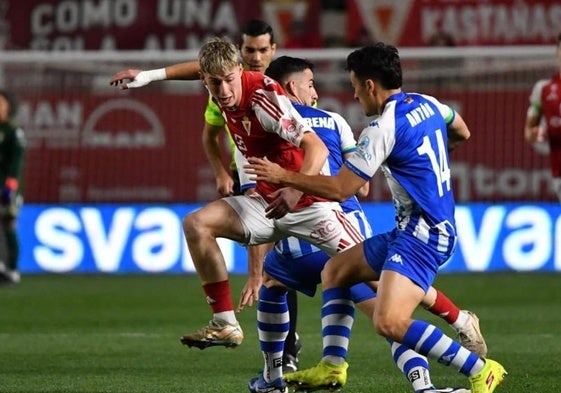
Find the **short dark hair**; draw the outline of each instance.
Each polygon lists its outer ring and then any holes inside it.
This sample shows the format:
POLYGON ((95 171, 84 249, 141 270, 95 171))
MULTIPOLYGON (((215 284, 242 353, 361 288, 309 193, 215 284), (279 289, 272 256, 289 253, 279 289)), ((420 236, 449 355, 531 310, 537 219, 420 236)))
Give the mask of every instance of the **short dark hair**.
POLYGON ((16 98, 11 92, 4 90, 0 90, 0 96, 3 96, 6 100, 8 104, 8 118, 10 119, 14 119, 17 114, 18 110, 18 102, 16 98))
POLYGON ((394 89, 401 88, 402 84, 402 71, 399 54, 397 48, 391 45, 387 45, 381 42, 375 44, 363 47, 354 51, 347 57, 346 66, 346 71, 352 71, 361 80, 371 79, 377 81, 386 89, 394 89))
POLYGON ((270 34, 270 43, 273 44, 275 43, 275 39, 273 30, 271 26, 267 23, 262 20, 254 19, 250 20, 244 24, 241 30, 239 46, 241 47, 243 40, 244 35, 255 37, 266 34, 270 34))
POLYGON ((313 71, 314 65, 309 61, 305 59, 287 56, 281 56, 271 62, 264 74, 268 76, 282 84, 284 83, 286 78, 291 74, 305 71, 307 69, 313 71))

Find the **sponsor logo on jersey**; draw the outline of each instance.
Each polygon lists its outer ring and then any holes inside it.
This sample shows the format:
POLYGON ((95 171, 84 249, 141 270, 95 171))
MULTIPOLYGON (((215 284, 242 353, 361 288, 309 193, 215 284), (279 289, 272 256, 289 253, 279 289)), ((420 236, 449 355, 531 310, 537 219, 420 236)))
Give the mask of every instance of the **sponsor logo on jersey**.
POLYGON ((368 136, 364 136, 359 139, 357 146, 357 154, 365 160, 369 162, 372 158, 372 156, 369 152, 369 147, 371 143, 370 139, 368 136))

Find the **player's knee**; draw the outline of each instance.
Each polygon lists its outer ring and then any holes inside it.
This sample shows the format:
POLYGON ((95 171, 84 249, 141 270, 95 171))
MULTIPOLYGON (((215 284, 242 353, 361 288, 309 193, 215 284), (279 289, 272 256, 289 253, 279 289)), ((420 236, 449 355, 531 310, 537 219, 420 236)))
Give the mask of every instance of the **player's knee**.
POLYGON ((391 339, 395 341, 399 341, 403 337, 404 333, 402 325, 396 318, 389 315, 379 315, 375 313, 374 315, 373 322, 377 333, 382 336, 391 339))
POLYGON ((345 274, 344 269, 337 268, 336 264, 331 262, 331 259, 324 267, 321 273, 321 281, 324 288, 330 288, 340 286, 345 282, 345 274))
POLYGON ((200 236, 200 233, 203 227, 203 223, 200 217, 200 215, 196 212, 185 215, 183 219, 183 228, 186 238, 196 238, 200 236))
POLYGON ((272 277, 265 273, 263 277, 263 283, 262 285, 268 289, 273 290, 280 292, 287 292, 288 290, 286 286, 272 277))

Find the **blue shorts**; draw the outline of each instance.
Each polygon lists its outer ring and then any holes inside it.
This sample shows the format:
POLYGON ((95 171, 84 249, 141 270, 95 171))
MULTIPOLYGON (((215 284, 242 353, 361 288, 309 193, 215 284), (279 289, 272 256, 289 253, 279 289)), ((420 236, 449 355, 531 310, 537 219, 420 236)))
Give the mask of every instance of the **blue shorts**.
POLYGON ((432 284, 436 276, 439 267, 445 263, 450 258, 451 254, 439 252, 416 238, 411 233, 395 230, 388 232, 366 239, 363 245, 365 257, 371 268, 379 274, 384 270, 391 270, 399 273, 407 277, 424 290, 426 293, 432 284))
MULTIPOLYGON (((297 258, 288 258, 277 252, 271 250, 266 256, 264 264, 264 269, 266 273, 289 288, 299 291, 311 297, 315 295, 317 287, 321 282, 321 273, 329 257, 325 252, 321 251, 312 252, 297 258)), ((351 297, 354 302, 358 303, 375 297, 375 293, 373 289, 366 284, 360 283, 351 287, 351 297)))

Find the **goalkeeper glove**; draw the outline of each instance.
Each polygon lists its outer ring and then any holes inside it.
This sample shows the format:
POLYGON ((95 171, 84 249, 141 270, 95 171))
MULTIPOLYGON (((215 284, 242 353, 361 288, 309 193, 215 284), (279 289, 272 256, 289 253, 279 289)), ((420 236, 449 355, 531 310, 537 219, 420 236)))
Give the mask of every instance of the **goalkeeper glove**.
POLYGON ((11 205, 14 200, 18 187, 18 182, 16 178, 8 177, 5 182, 5 184, 1 194, 0 200, 2 204, 6 206, 11 205))

